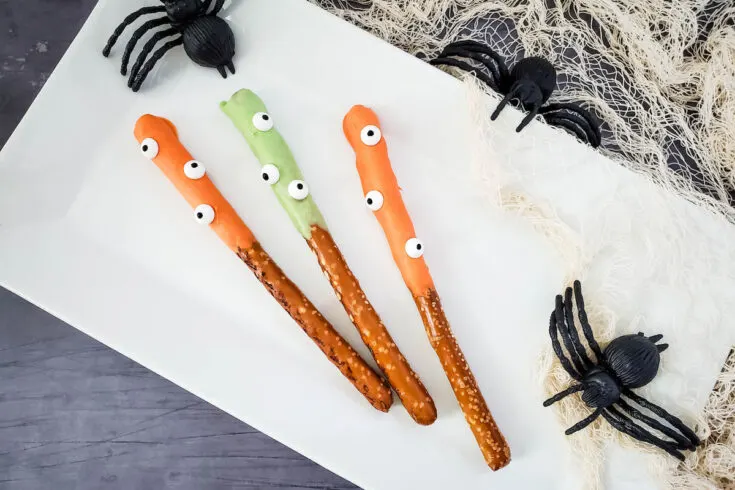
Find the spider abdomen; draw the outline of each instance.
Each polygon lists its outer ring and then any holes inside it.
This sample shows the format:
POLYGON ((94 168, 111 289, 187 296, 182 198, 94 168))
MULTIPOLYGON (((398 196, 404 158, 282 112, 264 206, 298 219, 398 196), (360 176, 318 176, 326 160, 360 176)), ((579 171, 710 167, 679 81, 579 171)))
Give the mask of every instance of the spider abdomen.
POLYGON ((205 16, 194 19, 183 31, 183 46, 190 59, 201 66, 212 68, 227 66, 232 60, 235 54, 235 40, 233 32, 227 22, 217 16, 205 16))
POLYGON ((660 351, 665 344, 658 346, 650 339, 641 334, 633 334, 619 337, 613 340, 604 350, 604 356, 608 367, 625 387, 632 388, 638 388, 647 384, 655 378, 660 364, 660 351))

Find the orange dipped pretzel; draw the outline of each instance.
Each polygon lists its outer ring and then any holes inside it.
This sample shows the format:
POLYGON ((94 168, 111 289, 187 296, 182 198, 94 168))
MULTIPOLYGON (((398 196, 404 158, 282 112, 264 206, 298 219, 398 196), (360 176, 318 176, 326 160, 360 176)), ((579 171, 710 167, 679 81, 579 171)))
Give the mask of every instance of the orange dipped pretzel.
POLYGON ((252 233, 207 175, 202 163, 194 159, 179 140, 175 126, 167 119, 145 114, 137 121, 134 133, 144 155, 153 161, 173 184, 194 210, 195 219, 200 223, 208 225, 220 238, 253 272, 270 293, 341 372, 365 397, 376 409, 387 412, 392 404, 392 395, 389 387, 325 319, 294 283, 290 281, 256 240, 252 233))
POLYGON ((495 422, 480 391, 476 381, 452 332, 443 310, 433 281, 423 257, 424 246, 416 237, 414 227, 400 193, 400 189, 389 158, 387 146, 380 129, 377 115, 370 109, 363 106, 354 106, 343 120, 344 133, 356 154, 356 165, 361 180, 367 206, 374 212, 388 240, 393 257, 407 286, 411 292, 421 316, 431 344, 438 356, 462 410, 489 467, 494 470, 504 467, 510 460, 510 449, 495 422))

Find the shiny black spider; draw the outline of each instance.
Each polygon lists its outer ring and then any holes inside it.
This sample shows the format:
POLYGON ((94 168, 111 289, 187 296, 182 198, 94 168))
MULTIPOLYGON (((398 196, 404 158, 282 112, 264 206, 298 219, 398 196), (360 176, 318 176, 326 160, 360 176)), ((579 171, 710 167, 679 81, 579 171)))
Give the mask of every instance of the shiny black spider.
POLYGON ((495 91, 505 96, 493 113, 490 119, 495 120, 510 101, 518 100, 522 108, 529 112, 516 129, 520 133, 539 113, 548 124, 561 127, 594 147, 599 147, 601 139, 599 123, 591 113, 575 104, 567 103, 554 103, 545 105, 556 88, 556 71, 551 63, 541 57, 530 57, 520 60, 509 70, 501 56, 484 44, 470 40, 465 40, 448 44, 437 58, 429 62, 436 66, 443 65, 455 67, 473 74, 495 91), (484 69, 479 68, 465 60, 472 60, 479 63, 484 69))
POLYGON ((553 349, 565 370, 577 383, 545 401, 543 406, 549 406, 573 393, 582 392, 582 399, 594 412, 565 431, 566 435, 570 435, 586 427, 601 415, 616 429, 640 441, 654 445, 681 460, 685 459, 681 450, 694 450, 701 440, 679 419, 633 392, 630 388, 640 388, 653 380, 658 372, 661 352, 668 348, 668 344, 655 344, 664 337, 660 335, 645 337, 643 333, 622 336, 615 339, 602 351, 594 337, 585 311, 580 282, 575 280, 574 291, 579 318, 583 333, 597 362, 591 360, 582 344, 574 322, 572 299, 572 288, 567 288, 564 299, 560 294, 556 298, 556 308, 551 314, 549 330, 553 349), (630 404, 625 398, 664 420, 668 426, 642 412, 630 404), (633 421, 630 417, 647 425, 672 440, 660 438, 633 421), (559 341, 559 335, 569 356, 568 358, 559 341))
POLYGON ((122 58, 121 74, 126 76, 131 55, 137 43, 148 31, 163 26, 170 26, 166 29, 156 32, 146 43, 138 56, 128 78, 128 86, 136 93, 153 67, 169 50, 183 44, 185 51, 191 60, 202 66, 217 69, 223 78, 227 77, 227 67, 233 75, 236 70, 232 61, 235 53, 235 42, 234 35, 227 22, 217 16, 226 0, 160 0, 164 5, 144 7, 127 16, 115 30, 103 50, 103 54, 106 58, 125 28, 142 16, 149 14, 166 14, 147 21, 136 30, 127 45, 122 58), (146 59, 161 40, 175 36, 154 52, 147 62, 146 59))

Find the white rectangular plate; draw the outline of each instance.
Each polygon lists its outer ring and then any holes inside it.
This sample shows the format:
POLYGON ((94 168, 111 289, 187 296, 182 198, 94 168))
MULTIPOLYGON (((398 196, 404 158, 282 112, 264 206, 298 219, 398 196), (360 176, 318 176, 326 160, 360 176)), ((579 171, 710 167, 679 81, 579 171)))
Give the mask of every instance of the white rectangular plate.
MULTIPOLYGON (((102 0, 0 156, 0 283, 83 331, 367 489, 569 488, 576 475, 564 469, 571 455, 553 410, 542 408, 543 391, 535 379, 538 355, 548 347, 547 320, 565 271, 555 251, 524 219, 491 207, 472 171, 463 89, 456 80, 299 0, 236 0, 226 13, 238 38, 237 75, 223 81, 216 72, 192 65, 180 49, 166 56, 140 94, 131 94, 117 70, 125 35, 109 60, 99 54, 109 34, 137 2, 102 0), (265 100, 300 163, 335 238, 372 301, 437 402, 440 417, 432 427, 417 427, 398 404, 387 414, 376 412, 335 370, 233 254, 209 230, 194 223, 188 206, 154 165, 141 156, 131 133, 136 119, 145 112, 167 117, 179 126, 180 136, 280 265, 363 355, 368 356, 308 249, 257 174, 260 167, 217 104, 242 87, 253 88, 265 100), (356 102, 372 106, 381 117, 395 167, 449 317, 496 418, 513 448, 513 463, 496 474, 488 470, 461 415, 376 221, 364 208, 353 155, 341 132, 342 115, 356 102)), ((647 331, 666 334, 672 347, 664 356, 664 371, 645 393, 679 414, 701 410, 733 338, 725 320, 733 316, 732 227, 662 192, 564 134, 536 122, 519 136, 512 132, 520 115, 510 109, 497 123, 491 136, 504 166, 518 176, 517 184, 533 197, 553 204, 572 230, 610 237, 610 246, 597 246, 588 279, 590 298, 618 312, 620 333, 638 313, 645 318, 647 331), (615 278, 615 287, 635 292, 633 303, 608 293, 600 277, 615 278), (718 254, 706 271, 690 260, 700 253, 718 254), (675 209, 678 233, 666 247, 671 222, 660 222, 675 209), (627 250, 628 263, 615 269, 620 250, 627 250), (672 272, 665 268, 668 258, 686 268, 672 272)), ((649 484, 641 455, 617 448, 608 462, 614 467, 625 465, 624 479, 611 470, 611 488, 642 488, 649 484)))

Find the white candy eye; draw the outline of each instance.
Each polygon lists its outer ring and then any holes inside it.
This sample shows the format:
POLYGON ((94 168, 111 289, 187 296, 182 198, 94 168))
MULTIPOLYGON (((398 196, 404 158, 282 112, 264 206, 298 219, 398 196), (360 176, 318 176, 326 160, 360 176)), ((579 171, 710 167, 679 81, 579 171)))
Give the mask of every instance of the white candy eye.
POLYGON ((365 197, 365 202, 368 208, 373 211, 377 211, 382 208, 384 201, 383 195, 378 191, 374 190, 368 192, 365 197))
POLYGON ((276 166, 272 164, 267 164, 262 167, 261 178, 268 184, 272 185, 276 184, 280 178, 280 172, 276 166))
POLYGON ((422 243, 419 239, 415 238, 411 238, 406 242, 405 246, 405 250, 408 256, 412 258, 420 258, 424 252, 424 248, 422 243))
POLYGON ((372 125, 368 125, 363 128, 361 132, 361 141, 366 145, 370 146, 374 146, 378 144, 381 140, 382 136, 380 129, 376 126, 372 125))
POLYGON ((288 192, 291 197, 295 199, 300 201, 306 199, 309 194, 309 190, 308 186, 304 181, 298 180, 293 180, 288 186, 288 192))
POLYGON ((198 223, 208 225, 212 223, 215 217, 215 213, 213 208, 206 204, 201 204, 195 208, 194 213, 195 219, 198 223))
POLYGON ((150 138, 145 138, 141 143, 140 147, 141 151, 146 158, 152 159, 156 157, 159 152, 159 148, 158 144, 154 139, 150 138))
POLYGON ((186 176, 190 179, 195 180, 202 178, 206 174, 206 170, 203 164, 195 160, 191 160, 185 164, 184 168, 184 172, 186 176))
POLYGON ((254 115, 252 120, 254 127, 258 130, 263 132, 268 131, 272 129, 274 125, 273 121, 270 115, 264 112, 259 112, 254 115))

